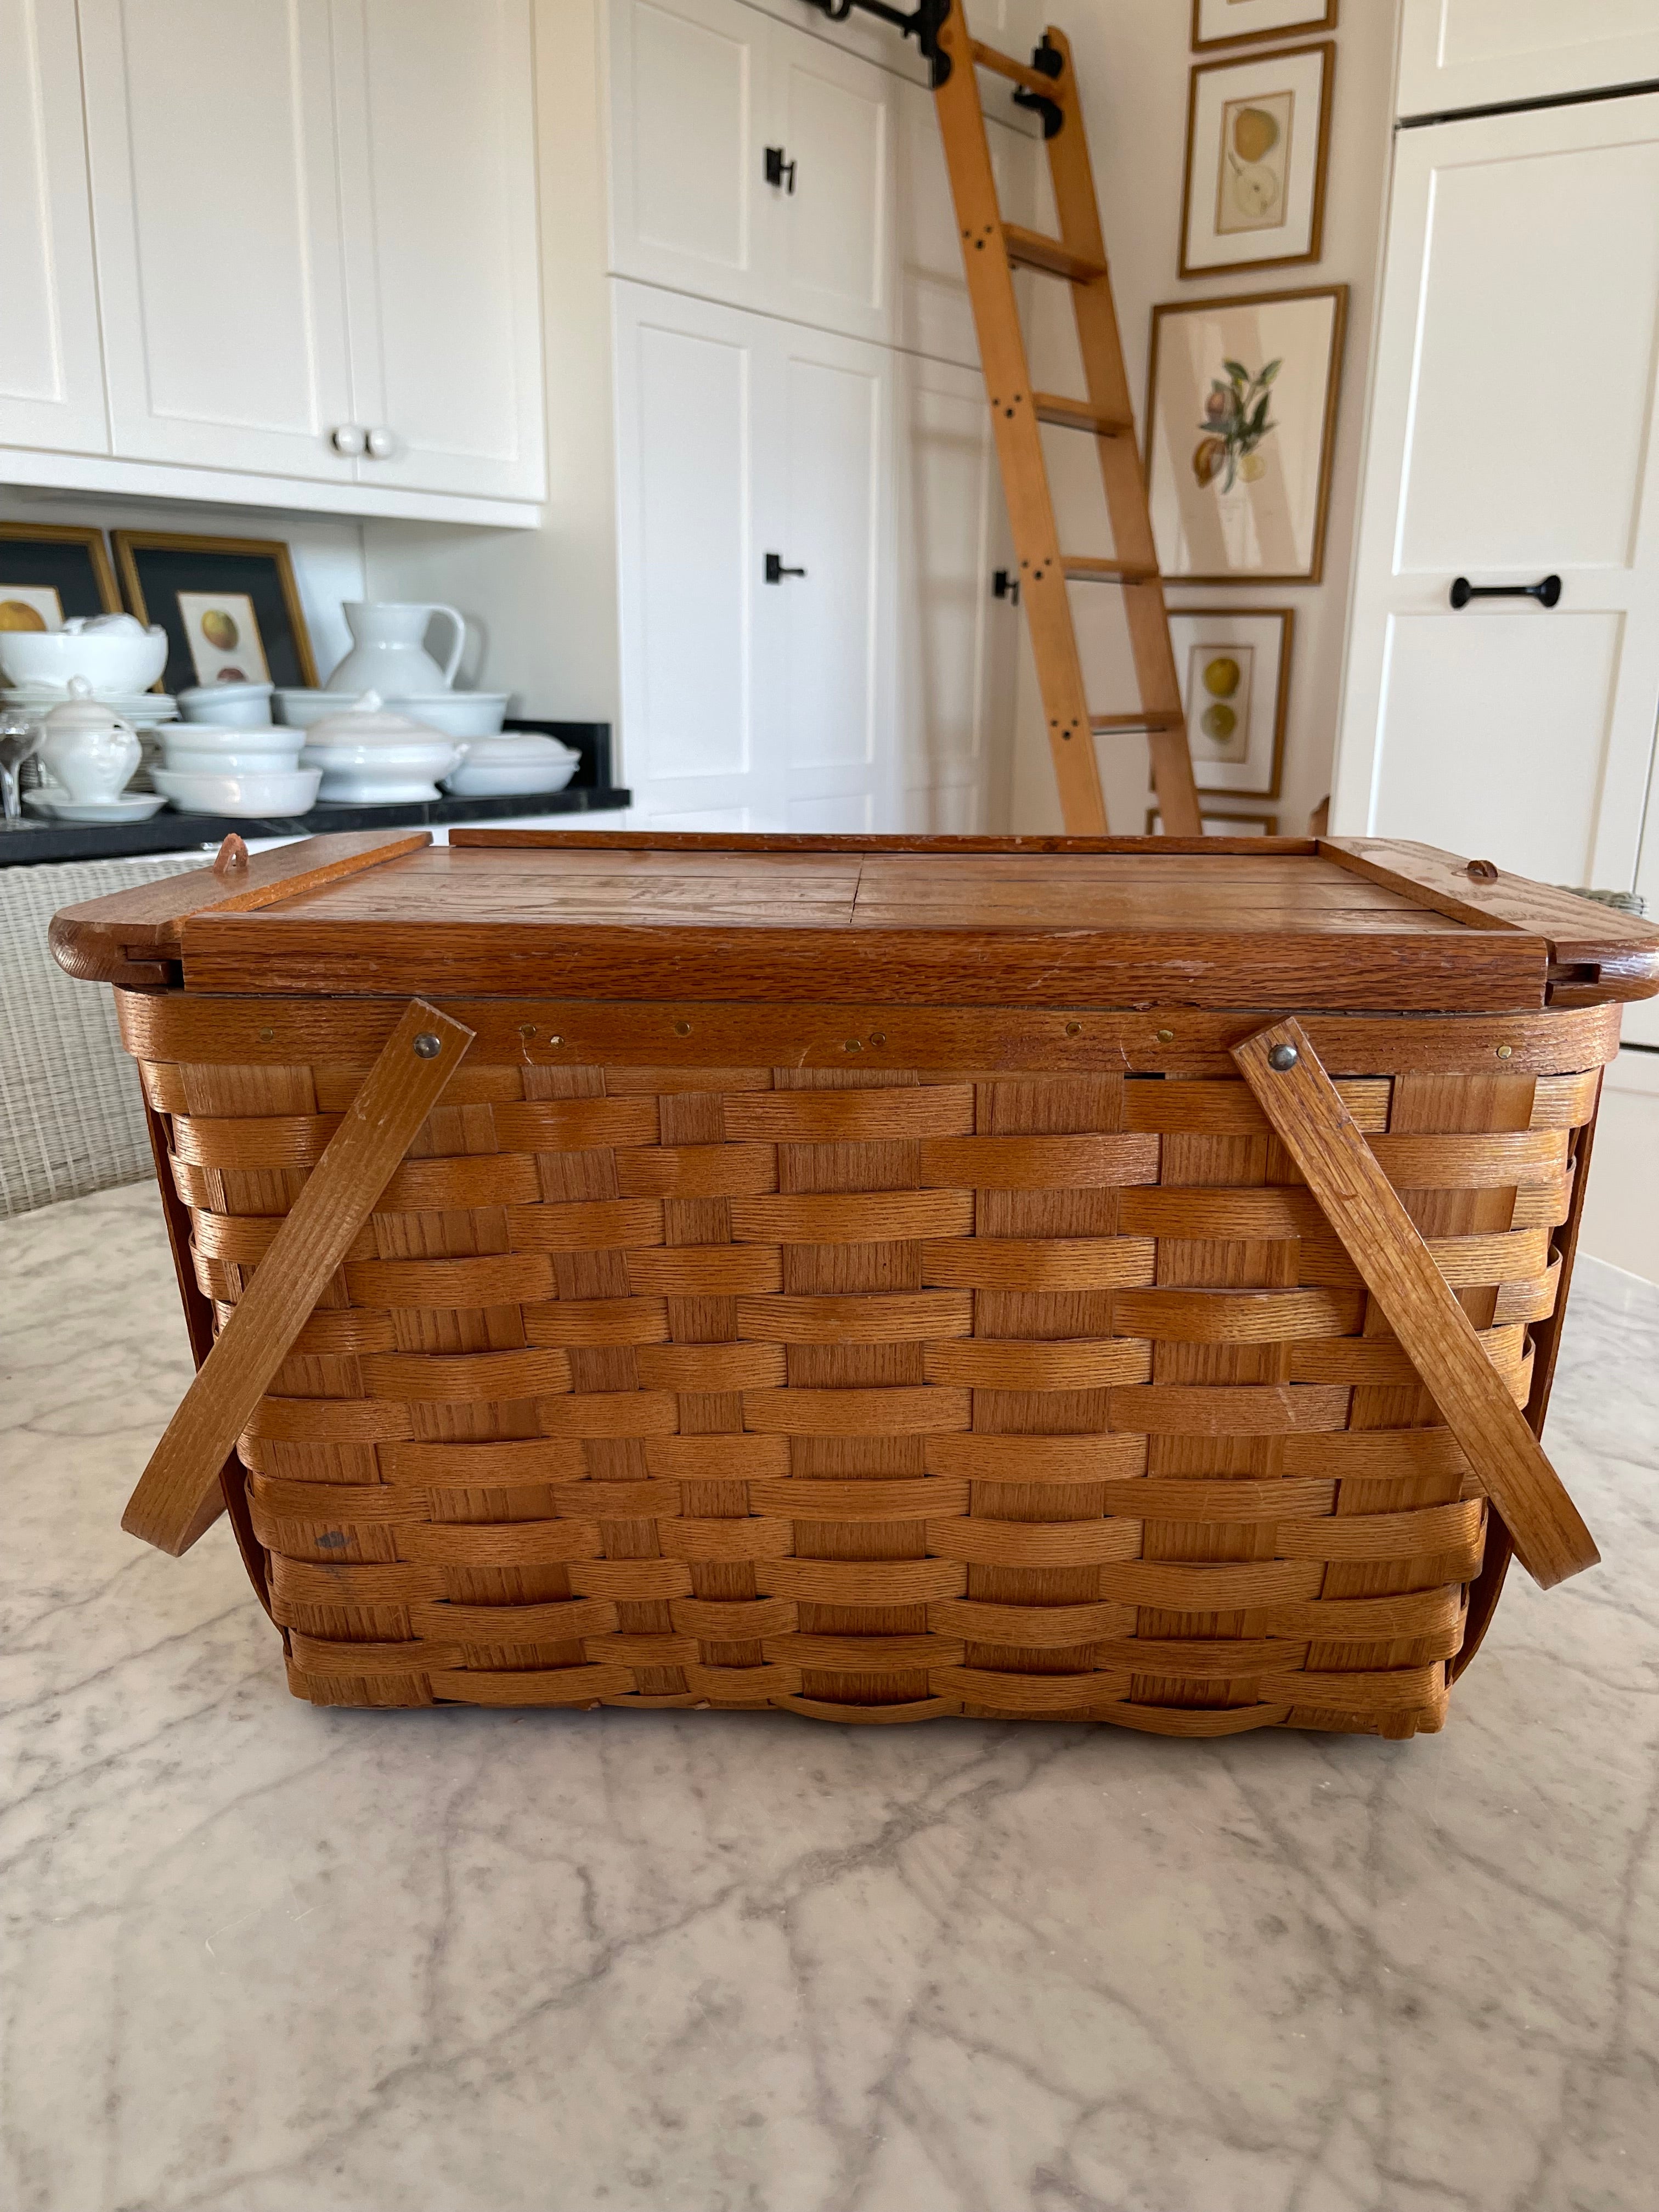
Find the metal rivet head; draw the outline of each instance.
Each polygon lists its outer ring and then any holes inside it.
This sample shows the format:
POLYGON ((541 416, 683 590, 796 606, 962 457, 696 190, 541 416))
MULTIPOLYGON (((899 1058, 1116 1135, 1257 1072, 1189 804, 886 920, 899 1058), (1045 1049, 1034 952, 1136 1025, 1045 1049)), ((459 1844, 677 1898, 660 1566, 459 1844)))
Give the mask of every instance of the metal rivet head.
POLYGON ((1276 1072, 1288 1072, 1297 1064, 1299 1056, 1297 1048, 1287 1042, 1282 1042, 1271 1048, 1267 1055, 1268 1065, 1276 1072))
POLYGON ((887 1040, 885 1033, 881 1031, 872 1032, 870 1042, 872 1046, 878 1047, 885 1046, 887 1040))
POLYGON ((1513 1048, 1508 1044, 1502 1044, 1496 1048, 1496 1056, 1501 1059, 1508 1059, 1513 1056, 1513 1048))
POLYGON ((563 1041, 561 1034, 550 1032, 547 1042, 553 1046, 562 1045, 563 1041))
POLYGON ((1065 1034, 1068 1036, 1076 1036, 1082 1034, 1082 1024, 1075 1021, 1069 1021, 1065 1025, 1065 1034))
POLYGON ((688 1021, 680 1020, 674 1023, 673 1026, 675 1035, 681 1036, 689 1036, 691 1032, 692 1024, 688 1021))
POLYGON ((1158 1041, 1164 1042, 1173 1042, 1176 1034, 1172 1029, 1162 1028, 1156 1032, 1158 1041))
POLYGON ((856 1053, 862 1048, 861 1040, 855 1038, 844 1041, 843 1050, 848 1053, 856 1053))
POLYGON ((428 1060, 439 1055, 441 1050, 441 1043, 439 1036, 428 1032, 421 1032, 414 1039, 413 1048, 417 1056, 428 1060))
POLYGON ((536 1033, 535 1024, 524 1024, 520 1025, 519 1034, 526 1038, 533 1037, 536 1033))
POLYGON ((258 1040, 262 1042, 270 1042, 274 1041, 274 1030, 269 1027, 263 1027, 258 1031, 258 1040))

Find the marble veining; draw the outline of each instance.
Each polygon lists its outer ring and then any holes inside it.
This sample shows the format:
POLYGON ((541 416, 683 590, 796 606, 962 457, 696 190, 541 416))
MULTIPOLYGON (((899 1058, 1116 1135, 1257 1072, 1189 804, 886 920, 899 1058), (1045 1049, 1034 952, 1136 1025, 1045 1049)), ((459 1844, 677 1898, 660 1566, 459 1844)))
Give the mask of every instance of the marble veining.
POLYGON ((1659 1289, 1581 1262, 1548 1438, 1608 1563, 1545 1598, 1518 1572, 1442 1735, 1406 1744, 1272 1732, 1203 1745, 1031 1723, 836 1729, 784 1716, 332 1712, 295 1703, 223 1523, 179 1563, 120 1533, 119 1508, 189 1370, 155 1195, 139 1186, 0 1224, 6 1290, 0 1839, 0 2203, 9 2212, 1649 2212, 1659 2199, 1659 1289))

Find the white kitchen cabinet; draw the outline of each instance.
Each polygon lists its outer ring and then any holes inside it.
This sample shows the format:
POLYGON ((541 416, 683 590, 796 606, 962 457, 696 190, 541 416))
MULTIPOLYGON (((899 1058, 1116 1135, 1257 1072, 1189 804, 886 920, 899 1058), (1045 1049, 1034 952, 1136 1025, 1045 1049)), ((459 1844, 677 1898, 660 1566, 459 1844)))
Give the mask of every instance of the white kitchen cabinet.
POLYGON ((1659 78, 1659 12, 1652 0, 1403 0, 1395 113, 1404 116, 1443 115, 1461 110, 1653 82, 1659 78))
POLYGON ((80 63, 73 12, 58 0, 0 0, 0 441, 21 445, 65 444, 89 453, 108 450, 80 83, 80 63))
MULTIPOLYGON (((932 97, 924 87, 836 41, 811 34, 740 0, 608 0, 612 270, 618 275, 975 367, 978 358, 949 185, 932 97)), ((1030 221, 1039 143, 1021 130, 992 121, 988 136, 1009 218, 1030 221)), ((895 35, 883 51, 898 60, 903 46, 895 35)))
POLYGON ((1553 882, 1627 889, 1634 879, 1659 707, 1659 442, 1653 438, 1659 358, 1659 95, 1648 94, 1457 120, 1397 134, 1333 810, 1338 830, 1415 837, 1553 882), (1479 587, 1561 580, 1557 605, 1504 596, 1452 608, 1449 588, 1460 575, 1479 587))
POLYGON ((239 0, 233 19, 216 0, 0 0, 0 176, 9 218, 0 230, 0 436, 40 453, 10 465, 17 480, 98 484, 78 464, 88 454, 110 457, 109 489, 246 497, 260 479, 287 479, 271 502, 350 506, 355 488, 388 512, 419 513, 419 495, 460 495, 478 521, 495 500, 522 504, 544 496, 530 0, 239 0))
POLYGON ((416 490, 535 500, 545 496, 530 12, 517 0, 333 0, 337 100, 345 125, 339 135, 353 421, 380 435, 356 463, 359 481, 416 490))

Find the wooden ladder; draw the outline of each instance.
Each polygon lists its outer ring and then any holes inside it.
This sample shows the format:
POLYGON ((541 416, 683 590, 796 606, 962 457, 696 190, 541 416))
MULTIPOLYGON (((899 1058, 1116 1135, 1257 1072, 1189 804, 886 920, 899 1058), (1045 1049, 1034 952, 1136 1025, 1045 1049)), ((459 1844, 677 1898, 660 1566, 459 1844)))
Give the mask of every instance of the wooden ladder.
POLYGON ((970 38, 957 0, 933 0, 921 41, 933 64, 934 90, 1018 568, 1019 594, 1026 613, 1066 831, 1105 835, 1108 823, 1093 736, 1145 732, 1164 835, 1196 837, 1202 828, 1088 149, 1068 42, 1060 30, 1048 28, 1029 66, 970 38), (1017 101, 1042 114, 1060 233, 1057 240, 1004 221, 998 201, 978 82, 981 68, 1012 82, 1017 101), (1012 278, 1015 266, 1032 267, 1068 283, 1088 389, 1083 401, 1033 391, 1012 278), (1067 585, 1088 580, 1122 590, 1140 703, 1131 712, 1092 713, 1087 702, 1067 585), (1041 431, 1048 423, 1093 439, 1117 552, 1112 559, 1068 555, 1060 547, 1041 431))

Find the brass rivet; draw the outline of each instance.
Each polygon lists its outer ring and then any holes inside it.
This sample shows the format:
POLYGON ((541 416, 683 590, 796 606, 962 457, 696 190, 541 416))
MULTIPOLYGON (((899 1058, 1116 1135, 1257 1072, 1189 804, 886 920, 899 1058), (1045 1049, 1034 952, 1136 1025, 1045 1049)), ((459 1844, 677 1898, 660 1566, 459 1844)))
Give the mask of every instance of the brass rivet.
POLYGON ((536 1033, 535 1025, 528 1024, 520 1024, 520 1034, 526 1038, 534 1036, 536 1033))
POLYGON ((1082 1032, 1082 1024, 1075 1020, 1066 1023, 1065 1029, 1065 1034, 1068 1036, 1079 1036, 1082 1032))
POLYGON ((1156 1032, 1158 1041, 1164 1042, 1173 1042, 1175 1036, 1173 1030, 1167 1028, 1161 1028, 1156 1032))
POLYGON ((416 1054, 423 1059, 429 1059, 438 1056, 442 1049, 440 1038, 430 1032, 421 1032, 414 1038, 413 1048, 416 1054))
POLYGON ((887 1040, 885 1033, 882 1031, 872 1032, 870 1042, 873 1046, 879 1047, 886 1046, 887 1040))
POLYGON ((856 1038, 844 1041, 843 1050, 848 1053, 855 1053, 862 1048, 861 1041, 856 1038))
POLYGON ((675 1034, 680 1036, 689 1036, 691 1032, 692 1024, 689 1021, 680 1020, 674 1023, 673 1026, 675 1034))
POLYGON ((1501 1059, 1507 1059, 1512 1057, 1513 1048, 1510 1044, 1499 1045, 1496 1049, 1496 1056, 1501 1059))
POLYGON ((555 1046, 561 1045, 563 1041, 561 1034, 550 1033, 548 1039, 549 1043, 555 1046))
POLYGON ((274 1041, 274 1030, 267 1027, 258 1030, 258 1040, 263 1042, 269 1042, 274 1041))
POLYGON ((1297 1048, 1289 1042, 1281 1042, 1270 1049, 1267 1054, 1268 1066, 1276 1072, 1288 1072, 1297 1065, 1299 1056, 1297 1048))

